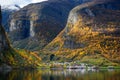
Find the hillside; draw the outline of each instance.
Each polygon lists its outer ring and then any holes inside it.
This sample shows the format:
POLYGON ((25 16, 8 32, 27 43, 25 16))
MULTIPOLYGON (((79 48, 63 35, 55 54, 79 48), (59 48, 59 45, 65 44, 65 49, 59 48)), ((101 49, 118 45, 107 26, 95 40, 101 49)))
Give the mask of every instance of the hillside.
POLYGON ((40 64, 41 58, 39 57, 38 56, 35 52, 31 52, 26 50, 16 50, 12 48, 7 37, 5 32, 2 26, 0 24, 0 70, 2 65, 3 66, 3 69, 4 68, 8 66, 4 66, 3 65, 6 64, 14 68, 23 68, 25 67, 30 68, 28 67, 32 68, 40 66, 40 64))
POLYGON ((2 6, 2 15, 3 17, 2 24, 6 32, 9 32, 9 25, 10 17, 12 14, 13 13, 20 9, 21 8, 17 5, 9 5, 5 6, 2 6))
POLYGON ((50 43, 43 49, 46 51, 52 51, 53 54, 57 56, 62 56, 64 60, 64 58, 66 58, 70 60, 81 60, 79 61, 90 63, 102 65, 107 65, 111 64, 114 65, 118 65, 115 63, 120 63, 120 55, 119 57, 120 51, 120 10, 120 2, 119 0, 113 1, 115 0, 92 0, 94 1, 90 2, 80 5, 76 7, 72 10, 71 11, 68 18, 67 24, 63 31, 50 43), (111 63, 112 62, 114 63, 111 63))
POLYGON ((68 15, 70 10, 76 6, 80 4, 86 2, 91 0, 88 0, 70 0, 49 0, 44 2, 31 4, 28 5, 16 12, 12 15, 11 16, 9 31, 9 37, 13 46, 13 47, 18 48, 32 50, 37 50, 41 49, 50 42, 58 35, 61 30, 63 30, 67 21, 68 15))
POLYGON ((15 68, 22 68, 26 67, 30 68, 28 67, 33 68, 39 66, 40 66, 40 64, 41 58, 37 56, 37 55, 36 53, 25 50, 16 50, 11 47, 9 40, 5 31, 2 25, 2 21, 1 6, 0 9, 0 71, 4 69, 6 70, 6 69, 11 67, 15 68), (9 65, 10 67, 8 67, 9 65))

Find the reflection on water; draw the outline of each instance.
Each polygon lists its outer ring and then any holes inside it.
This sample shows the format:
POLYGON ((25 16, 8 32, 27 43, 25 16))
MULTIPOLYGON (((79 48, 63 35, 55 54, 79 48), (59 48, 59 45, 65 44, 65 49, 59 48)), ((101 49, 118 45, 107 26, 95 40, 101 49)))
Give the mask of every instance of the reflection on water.
POLYGON ((0 72, 0 80, 120 80, 120 70, 86 70, 84 69, 80 70, 82 69, 68 70, 59 70, 53 69, 51 70, 14 70, 10 72, 0 72))

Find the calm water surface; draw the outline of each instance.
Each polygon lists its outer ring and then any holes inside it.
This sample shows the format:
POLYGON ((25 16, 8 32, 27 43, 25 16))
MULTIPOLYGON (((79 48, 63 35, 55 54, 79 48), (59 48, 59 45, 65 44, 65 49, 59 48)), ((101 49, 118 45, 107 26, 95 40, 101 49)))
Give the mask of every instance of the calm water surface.
POLYGON ((43 69, 45 70, 15 70, 8 72, 0 72, 0 80, 120 80, 120 70, 76 70, 78 69, 74 70, 57 70, 53 69, 51 70, 47 70, 43 69))

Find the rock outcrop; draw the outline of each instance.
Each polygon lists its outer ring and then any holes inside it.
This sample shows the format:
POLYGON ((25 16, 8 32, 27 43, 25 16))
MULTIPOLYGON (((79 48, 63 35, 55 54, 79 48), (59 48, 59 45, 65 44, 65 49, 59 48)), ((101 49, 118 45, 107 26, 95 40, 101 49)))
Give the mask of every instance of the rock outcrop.
POLYGON ((76 59, 81 59, 80 55, 81 56, 82 56, 94 54, 100 54, 112 61, 117 62, 119 62, 120 60, 120 55, 119 57, 120 49, 120 10, 120 2, 119 0, 113 1, 115 0, 92 0, 94 1, 90 2, 80 5, 76 7, 71 11, 69 15, 67 24, 64 30, 48 45, 47 45, 45 49, 53 51, 57 51, 54 53, 57 54, 66 55, 66 57, 70 57, 76 59))
POLYGON ((40 3, 30 4, 21 9, 12 15, 10 23, 10 28, 9 36, 14 47, 21 48, 23 48, 33 50, 37 50, 42 48, 46 45, 57 36, 57 35, 64 27, 66 23, 69 12, 72 8, 80 4, 92 0, 50 0, 40 3))
POLYGON ((8 50, 10 47, 9 40, 8 40, 5 32, 2 26, 2 20, 1 7, 0 8, 0 53, 5 50, 8 50))
POLYGON ((6 6, 2 6, 2 18, 3 16, 2 20, 2 24, 6 32, 9 32, 9 28, 10 24, 9 26, 10 19, 10 16, 15 12, 21 8, 17 5, 8 5, 6 6))
POLYGON ((36 53, 28 51, 22 50, 16 50, 11 47, 9 41, 7 37, 7 35, 2 25, 2 21, 1 6, 0 9, 0 71, 5 70, 11 70, 13 68, 25 68, 25 67, 29 68, 33 68, 37 66, 39 66, 41 59, 42 58, 38 57, 36 53))

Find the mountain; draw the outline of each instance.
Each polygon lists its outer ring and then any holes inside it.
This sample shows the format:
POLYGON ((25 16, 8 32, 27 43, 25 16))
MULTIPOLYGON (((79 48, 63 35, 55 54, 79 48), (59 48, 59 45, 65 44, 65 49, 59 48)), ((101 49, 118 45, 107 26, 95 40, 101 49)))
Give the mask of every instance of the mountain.
POLYGON ((93 0, 93 1, 82 4, 78 6, 71 10, 68 19, 67 24, 63 31, 61 31, 59 35, 50 43, 43 49, 46 50, 52 51, 51 53, 57 56, 62 56, 64 60, 66 58, 72 60, 79 60, 83 62, 96 64, 103 65, 108 65, 113 64, 111 65, 116 65, 116 63, 120 63, 120 55, 119 57, 120 51, 120 10, 120 1, 118 0, 93 0), (112 62, 114 63, 111 63, 112 62))
POLYGON ((16 5, 12 5, 2 6, 2 14, 3 18, 2 23, 4 26, 6 32, 9 32, 9 27, 10 15, 20 9, 20 7, 19 6, 15 4, 16 5))
POLYGON ((37 56, 37 55, 36 53, 25 50, 17 50, 13 49, 11 45, 10 44, 9 40, 7 36, 7 34, 4 29, 2 25, 2 21, 1 6, 0 9, 0 71, 5 69, 5 70, 7 69, 11 69, 11 67, 14 68, 22 68, 26 67, 30 68, 28 67, 32 68, 36 67, 40 65, 41 58, 37 56))
POLYGON ((9 31, 9 37, 11 41, 11 42, 15 48, 19 48, 33 50, 37 50, 41 49, 55 38, 58 34, 64 27, 67 21, 67 18, 70 10, 74 7, 84 2, 91 1, 89 0, 49 0, 44 2, 38 3, 30 4, 21 9, 13 14, 11 17, 9 31))
MULTIPOLYGON (((9 42, 6 36, 6 34, 1 24, 2 24, 2 20, 0 20, 0 47, 0 52, 6 50, 7 50, 11 47, 10 46, 9 42)), ((0 15, 0 19, 2 18, 1 14, 0 15)), ((1 9, 0 12, 1 13, 1 9)))
POLYGON ((19 10, 21 7, 19 5, 15 4, 11 5, 8 5, 2 6, 2 9, 7 10, 19 10))

